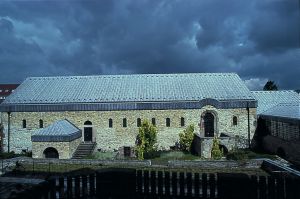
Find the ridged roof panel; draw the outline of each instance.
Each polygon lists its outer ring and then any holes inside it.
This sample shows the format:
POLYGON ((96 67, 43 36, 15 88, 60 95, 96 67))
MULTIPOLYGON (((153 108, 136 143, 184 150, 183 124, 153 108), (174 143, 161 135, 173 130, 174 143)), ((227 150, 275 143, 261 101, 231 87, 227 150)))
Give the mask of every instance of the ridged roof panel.
POLYGON ((69 136, 82 131, 79 129, 67 120, 66 119, 64 120, 59 120, 57 121, 45 128, 42 128, 36 131, 33 135, 36 136, 69 136))
POLYGON ((49 77, 32 77, 28 78, 17 88, 15 92, 4 101, 4 104, 36 104, 59 103, 85 103, 90 102, 94 103, 111 102, 133 102, 178 101, 192 101, 210 98, 220 100, 253 100, 254 97, 244 83, 237 74, 231 73, 187 73, 185 74, 151 74, 129 75, 110 75, 88 76, 71 76, 49 77))
POLYGON ((280 117, 291 118, 296 119, 300 119, 300 104, 298 103, 290 103, 288 104, 279 104, 261 113, 261 115, 275 116, 280 117))
POLYGON ((81 130, 79 129, 67 120, 65 119, 66 120, 61 120, 57 121, 45 128, 40 129, 35 131, 31 137, 32 142, 69 142, 73 140, 77 139, 81 137, 81 130))
POLYGON ((274 107, 279 104, 299 104, 300 100, 299 94, 297 92, 290 90, 285 90, 283 91, 251 91, 252 93, 255 97, 258 102, 257 113, 258 114, 264 113, 264 112, 273 107, 274 107))

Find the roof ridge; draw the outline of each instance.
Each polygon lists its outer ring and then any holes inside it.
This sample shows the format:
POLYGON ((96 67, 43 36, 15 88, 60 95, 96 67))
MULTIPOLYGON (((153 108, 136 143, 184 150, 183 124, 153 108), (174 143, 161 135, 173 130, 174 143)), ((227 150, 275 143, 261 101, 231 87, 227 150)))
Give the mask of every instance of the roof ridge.
POLYGON ((152 73, 130 74, 108 74, 90 75, 71 75, 53 76, 43 76, 45 77, 39 76, 34 76, 28 77, 24 80, 31 79, 42 79, 63 78, 84 78, 103 77, 123 77, 142 76, 158 76, 162 77, 171 76, 181 75, 179 76, 194 75, 225 75, 229 76, 233 75, 237 75, 238 74, 233 72, 230 72, 226 73, 152 73))

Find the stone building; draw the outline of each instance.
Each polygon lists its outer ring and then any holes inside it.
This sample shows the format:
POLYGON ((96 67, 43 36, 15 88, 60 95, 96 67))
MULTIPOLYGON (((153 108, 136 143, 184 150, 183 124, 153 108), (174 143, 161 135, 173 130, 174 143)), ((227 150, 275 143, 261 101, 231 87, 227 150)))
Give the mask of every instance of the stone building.
POLYGON ((258 102, 257 115, 258 113, 258 123, 257 134, 259 138, 260 146, 263 149, 274 154, 277 154, 292 161, 294 161, 300 164, 300 98, 299 94, 293 91, 256 91, 251 93, 253 93, 258 102))
MULTIPOLYGON (((130 150, 135 146, 139 126, 142 120, 146 119, 156 126, 158 130, 158 150, 168 150, 178 142, 180 133, 189 125, 195 125, 195 132, 201 141, 199 151, 202 156, 209 157, 212 137, 221 135, 224 145, 230 150, 233 146, 238 144, 243 147, 247 147, 255 131, 257 101, 236 73, 195 73, 193 74, 160 74, 126 75, 73 76, 51 77, 29 77, 0 106, 2 114, 1 118, 3 122, 5 135, 4 144, 4 150, 19 152, 23 150, 33 150, 34 157, 38 157, 33 137, 39 129, 47 127, 60 120, 65 119, 81 131, 82 135, 80 138, 81 142, 89 143, 96 143, 96 149, 104 151, 122 150, 126 154, 132 154, 130 150), (238 136, 239 144, 235 141, 238 136)), ((66 158, 61 155, 61 149, 57 149, 60 158, 66 158)), ((53 144, 47 143, 50 147, 55 148, 53 144)), ((60 143, 59 139, 51 142, 60 143)))

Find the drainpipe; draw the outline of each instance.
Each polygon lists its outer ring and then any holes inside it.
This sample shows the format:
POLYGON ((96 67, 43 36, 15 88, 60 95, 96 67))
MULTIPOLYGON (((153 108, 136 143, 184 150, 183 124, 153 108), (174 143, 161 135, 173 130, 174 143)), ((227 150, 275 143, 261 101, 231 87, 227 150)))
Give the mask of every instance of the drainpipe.
POLYGON ((8 145, 7 144, 8 154, 10 151, 10 124, 11 126, 10 122, 11 114, 10 112, 7 112, 8 116, 8 135, 7 139, 8 145))
POLYGON ((247 102, 247 109, 248 123, 248 147, 250 150, 250 113, 249 106, 249 102, 247 102))

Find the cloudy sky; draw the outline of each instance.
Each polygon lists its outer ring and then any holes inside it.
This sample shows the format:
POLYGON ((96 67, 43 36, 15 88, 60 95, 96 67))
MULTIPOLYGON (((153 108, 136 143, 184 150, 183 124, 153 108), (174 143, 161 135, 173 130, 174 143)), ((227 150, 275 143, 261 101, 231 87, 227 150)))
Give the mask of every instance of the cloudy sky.
POLYGON ((299 0, 151 0, 88 0, 84 1, 74 0, 49 0, 45 1, 39 0, 30 1, 26 0, 0 0, 0 83, 19 83, 29 76, 85 75, 106 74, 159 73, 214 72, 236 72, 245 80, 250 89, 261 89, 268 79, 273 80, 278 84, 280 89, 300 89, 300 9, 299 0))

